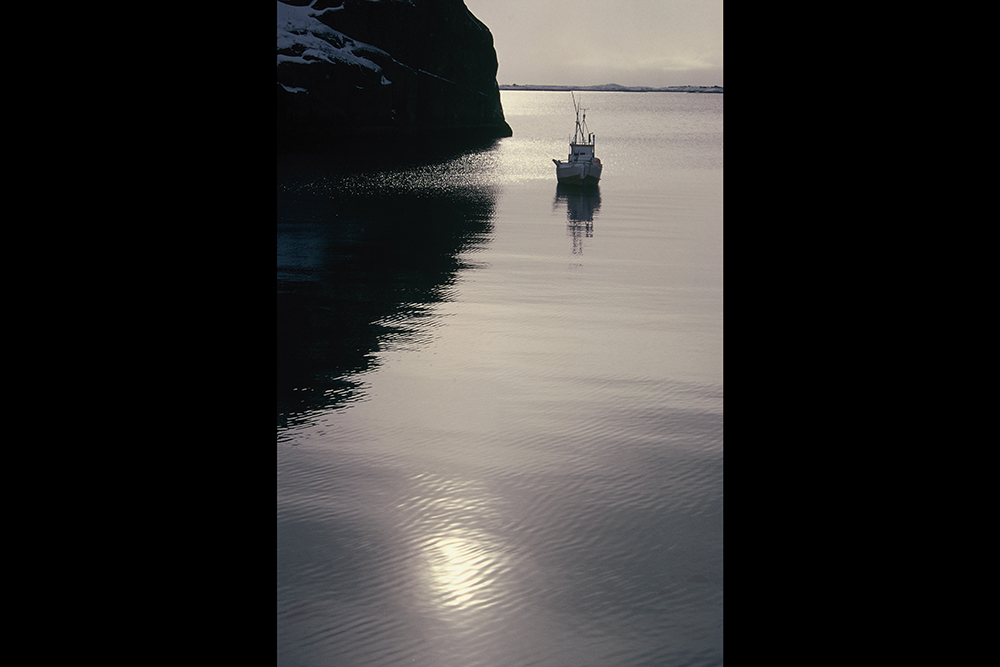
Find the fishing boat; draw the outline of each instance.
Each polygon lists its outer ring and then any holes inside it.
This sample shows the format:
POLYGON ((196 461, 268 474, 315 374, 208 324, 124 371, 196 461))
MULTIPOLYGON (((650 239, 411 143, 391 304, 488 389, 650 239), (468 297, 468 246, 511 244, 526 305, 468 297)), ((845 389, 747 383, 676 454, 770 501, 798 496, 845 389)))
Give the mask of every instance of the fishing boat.
POLYGON ((601 160, 594 155, 595 145, 595 135, 589 132, 586 122, 586 109, 581 108, 571 93, 576 114, 576 122, 574 136, 569 146, 570 151, 566 161, 552 160, 556 167, 556 174, 558 183, 568 185, 595 185, 599 182, 602 170, 601 160))

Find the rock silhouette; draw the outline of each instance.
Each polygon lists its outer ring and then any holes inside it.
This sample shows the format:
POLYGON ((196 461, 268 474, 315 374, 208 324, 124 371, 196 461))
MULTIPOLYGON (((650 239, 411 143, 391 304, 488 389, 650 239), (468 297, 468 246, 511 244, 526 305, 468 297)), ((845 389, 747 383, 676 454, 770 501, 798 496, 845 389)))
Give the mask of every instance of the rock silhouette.
POLYGON ((278 145, 317 144, 339 145, 352 141, 413 139, 483 141, 513 134, 503 115, 496 78, 497 60, 491 32, 467 8, 462 0, 316 0, 308 5, 277 1, 277 125, 278 145))

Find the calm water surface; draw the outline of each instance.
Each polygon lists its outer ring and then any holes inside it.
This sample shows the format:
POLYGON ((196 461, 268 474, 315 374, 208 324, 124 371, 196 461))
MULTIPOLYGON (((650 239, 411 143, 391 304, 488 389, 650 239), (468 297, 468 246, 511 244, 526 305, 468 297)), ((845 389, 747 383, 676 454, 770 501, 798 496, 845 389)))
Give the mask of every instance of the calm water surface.
POLYGON ((569 92, 502 91, 503 107, 515 135, 462 154, 437 154, 386 167, 348 171, 334 156, 284 157, 278 164, 277 658, 279 666, 346 665, 491 666, 562 665, 722 665, 723 603, 722 476, 722 94, 581 93, 605 170, 598 191, 584 193, 556 188, 552 158, 564 159, 574 120, 569 92))

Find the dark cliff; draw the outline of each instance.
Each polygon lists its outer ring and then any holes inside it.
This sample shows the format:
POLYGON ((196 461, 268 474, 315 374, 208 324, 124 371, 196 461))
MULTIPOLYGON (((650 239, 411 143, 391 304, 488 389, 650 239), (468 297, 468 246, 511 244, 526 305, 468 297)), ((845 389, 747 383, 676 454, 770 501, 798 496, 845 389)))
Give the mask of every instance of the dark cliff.
POLYGON ((341 144, 355 140, 362 142, 383 139, 418 138, 480 141, 513 134, 505 121, 496 80, 497 62, 491 31, 466 8, 463 0, 317 0, 306 6, 306 0, 277 2, 277 133, 279 146, 341 144))

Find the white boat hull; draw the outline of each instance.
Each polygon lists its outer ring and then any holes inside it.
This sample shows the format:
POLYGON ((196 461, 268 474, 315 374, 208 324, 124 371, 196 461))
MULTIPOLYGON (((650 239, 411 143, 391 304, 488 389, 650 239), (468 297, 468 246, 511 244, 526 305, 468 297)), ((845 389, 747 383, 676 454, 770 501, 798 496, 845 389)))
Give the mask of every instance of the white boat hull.
POLYGON ((554 161, 556 165, 557 182, 561 184, 574 184, 589 185, 598 183, 601 176, 602 166, 600 162, 583 161, 569 162, 554 161))

